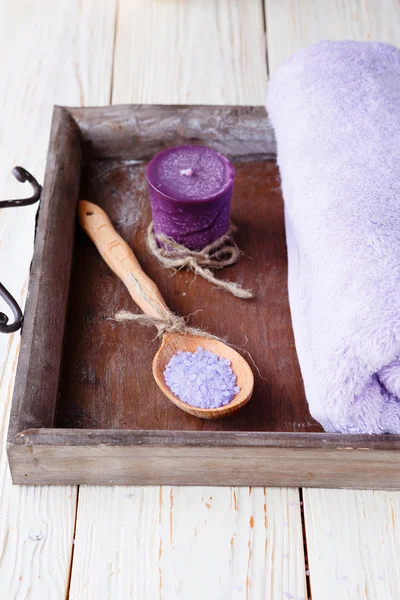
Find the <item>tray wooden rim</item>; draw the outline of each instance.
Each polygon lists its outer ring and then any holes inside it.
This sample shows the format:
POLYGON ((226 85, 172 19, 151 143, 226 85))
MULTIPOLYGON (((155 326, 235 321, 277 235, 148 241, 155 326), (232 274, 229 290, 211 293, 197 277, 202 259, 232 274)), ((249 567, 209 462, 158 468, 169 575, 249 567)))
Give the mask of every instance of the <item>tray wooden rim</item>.
POLYGON ((18 433, 8 442, 14 445, 36 445, 47 446, 56 444, 62 446, 86 446, 107 445, 134 446, 139 444, 146 446, 223 447, 250 447, 269 448, 273 447, 315 449, 322 448, 347 451, 358 450, 362 451, 369 450, 387 451, 400 450, 400 436, 326 433, 322 432, 309 433, 305 432, 267 432, 219 431, 146 430, 118 429, 87 429, 65 428, 31 428, 18 433))
POLYGON ((400 436, 347 435, 334 433, 216 432, 53 429, 71 266, 74 219, 73 211, 67 209, 72 199, 78 200, 81 162, 95 158, 147 158, 160 148, 160 141, 154 141, 154 129, 164 145, 206 139, 208 144, 238 160, 275 157, 275 144, 272 131, 264 107, 184 106, 127 105, 98 108, 77 108, 55 107, 27 303, 10 419, 7 448, 14 483, 110 483, 144 483, 176 482, 170 466, 164 476, 150 461, 152 449, 175 451, 180 459, 189 447, 199 452, 197 462, 177 482, 191 484, 206 483, 223 484, 262 484, 330 486, 333 480, 335 487, 400 488, 400 470, 394 467, 400 445, 400 436), (103 449, 112 447, 121 472, 113 475, 108 472, 93 479, 86 462, 89 448, 103 449), (224 470, 223 460, 235 449, 246 450, 260 462, 253 474, 243 460, 236 463, 237 477, 224 470), (74 476, 54 469, 54 455, 74 458, 74 476), (214 456, 213 467, 220 469, 220 479, 215 481, 202 452, 210 448, 223 450, 223 455, 214 456), (139 448, 142 459, 150 459, 149 473, 145 477, 134 456, 139 448), (311 464, 296 465, 293 473, 295 454, 306 454, 311 464), (331 472, 324 472, 320 462, 321 453, 328 453, 331 472), (362 463, 368 474, 360 473, 351 457, 362 456, 362 463), (65 234, 66 244, 59 245, 56 228, 62 226, 65 234), (56 293, 52 299, 46 298, 46 288, 51 280, 56 293), (56 277, 55 263, 64 275, 56 277), (59 322, 56 330, 50 327, 50 322, 59 322), (332 475, 332 470, 340 472, 340 479, 332 475), (42 261, 43 255, 52 256, 52 260, 42 261), (218 131, 220 121, 224 122, 224 130, 218 131), (276 464, 270 459, 278 451, 276 464), (291 476, 282 477, 285 468, 291 476))

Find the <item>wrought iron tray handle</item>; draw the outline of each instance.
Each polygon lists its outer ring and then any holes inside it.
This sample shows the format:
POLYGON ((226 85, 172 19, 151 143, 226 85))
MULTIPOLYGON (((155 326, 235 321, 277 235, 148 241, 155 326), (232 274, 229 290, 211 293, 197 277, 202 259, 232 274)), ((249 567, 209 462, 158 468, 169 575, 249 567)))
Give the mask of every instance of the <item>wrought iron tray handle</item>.
MULTIPOLYGON (((0 333, 11 333, 16 331, 22 326, 23 318, 23 314, 19 305, 12 295, 8 291, 0 282, 0 297, 6 302, 13 314, 14 320, 9 324, 9 317, 1 311, 0 314, 0 333)), ((31 197, 23 199, 0 201, 0 209, 12 207, 17 207, 30 205, 35 203, 40 200, 41 192, 42 189, 35 178, 27 171, 23 168, 18 166, 13 169, 13 174, 17 180, 23 183, 27 181, 30 183, 33 189, 33 193, 31 197)))

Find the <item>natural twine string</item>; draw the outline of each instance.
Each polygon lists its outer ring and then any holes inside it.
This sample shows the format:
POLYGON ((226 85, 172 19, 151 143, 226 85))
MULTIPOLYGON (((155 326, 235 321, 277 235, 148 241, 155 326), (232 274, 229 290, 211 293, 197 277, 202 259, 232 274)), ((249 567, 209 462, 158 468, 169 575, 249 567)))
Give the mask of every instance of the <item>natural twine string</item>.
POLYGON ((118 322, 137 322, 143 326, 156 327, 157 331, 156 339, 167 333, 189 334, 192 335, 216 340, 226 344, 231 347, 247 355, 252 364, 261 378, 265 380, 253 358, 250 353, 242 347, 230 343, 225 339, 214 335, 202 329, 189 326, 184 318, 166 310, 162 317, 158 318, 153 317, 143 314, 136 314, 125 310, 121 310, 116 313, 114 318, 109 320, 114 320, 118 322))
POLYGON ((154 225, 151 221, 147 231, 147 243, 149 250, 159 261, 165 267, 176 270, 187 267, 208 281, 242 299, 248 299, 254 297, 251 290, 243 288, 240 284, 224 280, 217 279, 210 269, 219 269, 236 263, 239 258, 241 253, 232 236, 233 232, 238 228, 231 224, 228 232, 216 240, 199 251, 191 250, 167 236, 163 234, 157 234, 157 239, 154 232, 154 225), (158 246, 157 240, 163 244, 164 248, 158 246))
POLYGON ((213 339, 226 343, 224 339, 211 334, 199 328, 188 326, 185 318, 184 318, 166 310, 162 317, 158 318, 149 316, 145 314, 136 314, 125 310, 121 310, 116 313, 113 320, 120 322, 135 321, 142 325, 150 327, 156 327, 157 331, 156 338, 161 337, 165 334, 168 333, 188 334, 213 339))

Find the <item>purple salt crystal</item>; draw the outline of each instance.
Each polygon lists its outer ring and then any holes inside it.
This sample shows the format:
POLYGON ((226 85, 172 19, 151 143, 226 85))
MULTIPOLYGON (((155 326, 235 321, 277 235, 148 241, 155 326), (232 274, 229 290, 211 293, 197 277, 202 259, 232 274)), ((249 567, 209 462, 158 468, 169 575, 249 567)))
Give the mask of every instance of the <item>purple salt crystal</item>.
POLYGON ((164 374, 165 381, 175 395, 187 404, 200 408, 216 408, 228 404, 241 389, 236 384, 236 377, 232 370, 230 361, 216 355, 210 351, 206 350, 199 346, 195 353, 179 351, 173 355, 166 367, 164 374))

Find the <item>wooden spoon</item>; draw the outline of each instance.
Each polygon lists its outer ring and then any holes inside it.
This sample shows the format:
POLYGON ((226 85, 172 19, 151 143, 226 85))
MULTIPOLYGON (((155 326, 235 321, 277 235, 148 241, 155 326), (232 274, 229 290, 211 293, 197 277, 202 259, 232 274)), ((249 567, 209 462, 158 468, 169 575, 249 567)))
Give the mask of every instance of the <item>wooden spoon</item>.
MULTIPOLYGON (((214 339, 190 334, 168 333, 163 335, 161 345, 153 360, 153 375, 162 392, 176 405, 183 410, 198 417, 208 419, 220 418, 233 414, 248 402, 252 394, 254 382, 253 374, 246 360, 236 351, 222 342, 214 339), (179 350, 193 353, 199 346, 231 361, 232 369, 237 378, 237 385, 241 388, 229 404, 214 409, 201 409, 187 404, 174 395, 166 383, 163 374, 170 359, 179 350)), ((125 284, 133 300, 148 316, 165 320, 166 316, 171 314, 155 283, 145 274, 132 250, 128 245, 117 233, 107 215, 100 207, 82 199, 79 203, 78 213, 80 225, 94 243, 103 258, 108 265, 125 284)))

